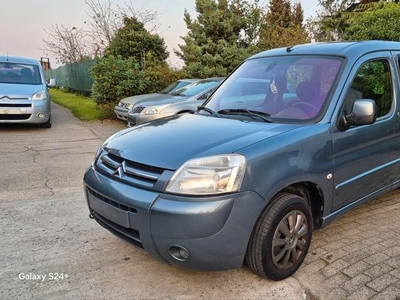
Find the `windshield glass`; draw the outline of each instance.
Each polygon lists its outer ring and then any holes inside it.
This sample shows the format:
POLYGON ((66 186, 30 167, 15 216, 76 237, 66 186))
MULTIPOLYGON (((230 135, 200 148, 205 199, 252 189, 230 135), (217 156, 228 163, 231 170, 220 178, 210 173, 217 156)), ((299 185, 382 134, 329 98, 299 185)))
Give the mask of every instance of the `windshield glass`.
POLYGON ((41 84, 41 79, 38 66, 20 63, 0 62, 0 83, 24 84, 41 84))
POLYGON ((270 116, 273 121, 280 119, 295 120, 309 120, 318 118, 326 105, 328 97, 341 66, 343 59, 338 57, 310 56, 284 56, 280 57, 267 57, 249 60, 243 63, 217 90, 206 104, 208 108, 216 112, 228 112, 232 113, 245 111, 260 112, 270 116))
POLYGON ((159 92, 163 94, 168 94, 181 88, 190 84, 192 82, 186 81, 177 81, 171 84, 167 87, 163 89, 163 90, 159 92))
POLYGON ((186 97, 190 97, 195 96, 199 94, 209 88, 215 85, 222 80, 203 80, 191 84, 184 87, 172 93, 174 95, 186 97))

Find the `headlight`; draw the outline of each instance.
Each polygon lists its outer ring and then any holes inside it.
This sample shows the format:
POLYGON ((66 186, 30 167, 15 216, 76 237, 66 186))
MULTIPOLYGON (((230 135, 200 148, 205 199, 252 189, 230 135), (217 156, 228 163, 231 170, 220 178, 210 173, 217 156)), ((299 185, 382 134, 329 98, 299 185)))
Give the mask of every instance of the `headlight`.
POLYGON ((133 104, 126 104, 125 108, 129 110, 133 107, 133 104))
POLYGON ((34 100, 45 100, 47 97, 46 91, 45 90, 41 90, 43 91, 40 91, 36 93, 33 95, 32 95, 31 99, 34 100))
POLYGON ((246 158, 241 155, 233 154, 231 155, 223 155, 213 156, 190 160, 181 166, 175 173, 168 184, 166 191, 171 193, 191 195, 205 195, 220 194, 239 191, 244 176, 246 165, 246 158))
POLYGON ((141 113, 143 115, 151 115, 160 113, 162 110, 171 105, 172 104, 164 104, 166 105, 154 106, 150 106, 144 109, 141 113))

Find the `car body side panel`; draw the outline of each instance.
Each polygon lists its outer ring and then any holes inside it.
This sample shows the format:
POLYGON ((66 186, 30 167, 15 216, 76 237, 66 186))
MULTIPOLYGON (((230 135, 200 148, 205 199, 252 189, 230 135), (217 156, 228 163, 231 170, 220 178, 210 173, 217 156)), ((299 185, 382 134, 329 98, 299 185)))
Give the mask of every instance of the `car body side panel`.
MULTIPOLYGON (((381 190, 390 189, 391 184, 397 179, 400 172, 400 161, 399 157, 400 149, 400 132, 398 111, 397 96, 393 90, 393 102, 392 111, 387 115, 379 119, 373 124, 357 127, 353 127, 345 131, 340 131, 333 126, 333 139, 335 170, 334 176, 335 188, 335 196, 333 206, 333 210, 337 210, 351 203, 381 190)), ((385 59, 390 62, 390 52, 377 52, 363 56, 355 63, 350 74, 348 85, 343 89, 345 94, 352 80, 360 66, 364 63, 373 59, 385 59)), ((391 63, 392 79, 396 78, 395 66, 391 63)))
POLYGON ((301 183, 303 184, 308 183, 318 186, 322 195, 326 199, 323 212, 328 214, 331 212, 332 204, 331 200, 333 196, 333 181, 329 175, 333 174, 332 145, 330 128, 329 124, 315 124, 304 126, 293 130, 288 134, 277 135, 238 151, 238 153, 245 155, 248 161, 247 173, 242 184, 242 190, 252 190, 261 195, 268 201, 274 197, 279 192, 285 188, 294 184, 301 183))

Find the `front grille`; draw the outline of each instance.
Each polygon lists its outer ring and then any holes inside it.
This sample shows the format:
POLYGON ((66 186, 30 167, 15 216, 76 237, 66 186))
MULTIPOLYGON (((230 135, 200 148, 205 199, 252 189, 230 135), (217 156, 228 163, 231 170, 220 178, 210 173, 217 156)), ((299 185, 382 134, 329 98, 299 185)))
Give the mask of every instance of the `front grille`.
POLYGON ((12 104, 0 103, 0 107, 31 107, 32 105, 28 103, 29 104, 12 104))
POLYGON ((136 106, 132 108, 132 113, 138 113, 142 112, 145 108, 144 106, 136 106))
POLYGON ((31 114, 0 114, 0 120, 26 120, 30 118, 31 116, 31 114))
POLYGON ((127 182, 132 184, 136 184, 141 185, 147 187, 153 187, 162 174, 164 170, 159 168, 141 164, 127 160, 121 158, 110 153, 106 153, 98 159, 96 165, 97 169, 106 174, 116 179, 127 182))
POLYGON ((91 194, 98 199, 108 204, 118 208, 125 211, 131 212, 137 214, 137 210, 136 209, 119 203, 103 196, 88 188, 87 191, 87 192, 91 194))

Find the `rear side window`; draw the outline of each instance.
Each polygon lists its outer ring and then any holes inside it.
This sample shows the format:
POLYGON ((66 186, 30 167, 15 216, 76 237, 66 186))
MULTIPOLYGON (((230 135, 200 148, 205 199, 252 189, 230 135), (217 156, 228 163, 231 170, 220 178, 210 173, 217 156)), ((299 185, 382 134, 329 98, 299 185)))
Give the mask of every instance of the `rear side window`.
POLYGON ((392 81, 389 62, 383 59, 365 62, 359 69, 353 81, 350 89, 347 94, 345 105, 346 113, 349 113, 352 107, 352 103, 357 99, 370 99, 374 100, 377 106, 378 110, 377 118, 387 115, 391 111, 393 102, 393 94, 392 81))

